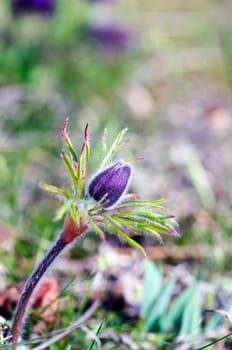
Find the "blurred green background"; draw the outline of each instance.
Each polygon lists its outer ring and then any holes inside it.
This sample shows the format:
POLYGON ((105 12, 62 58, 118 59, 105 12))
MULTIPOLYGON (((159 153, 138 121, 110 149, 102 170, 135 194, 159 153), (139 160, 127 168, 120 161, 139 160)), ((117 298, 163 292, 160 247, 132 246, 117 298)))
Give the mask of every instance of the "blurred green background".
MULTIPOLYGON (((70 116, 70 134, 75 145, 79 148, 85 123, 89 122, 93 151, 92 172, 97 165, 102 131, 107 127, 109 143, 121 128, 128 127, 131 141, 125 153, 127 157, 144 156, 144 161, 135 163, 131 190, 145 199, 165 198, 169 209, 176 215, 182 237, 176 240, 166 237, 164 247, 159 247, 158 243, 144 239, 144 245, 153 245, 149 252, 151 259, 156 259, 156 265, 145 267, 140 258, 130 257, 139 270, 134 293, 139 295, 137 302, 124 296, 124 280, 120 282, 120 294, 124 304, 120 311, 105 306, 92 322, 93 330, 105 318, 105 333, 110 326, 117 335, 123 332, 133 339, 133 345, 125 345, 126 340, 102 340, 103 349, 126 348, 138 349, 171 348, 170 341, 183 334, 193 335, 205 308, 224 308, 232 299, 231 261, 232 199, 231 153, 232 141, 232 50, 231 1, 187 1, 179 0, 169 1, 57 0, 54 13, 50 15, 26 14, 14 15, 11 10, 10 1, 1 0, 0 5, 0 271, 0 291, 25 279, 61 228, 61 224, 52 220, 58 204, 55 198, 48 197, 39 187, 40 180, 59 186, 67 180, 59 155, 61 148, 60 131, 65 118, 70 116), (164 272, 164 280, 174 284, 166 295, 166 306, 158 315, 166 312, 178 294, 198 280, 199 299, 194 299, 199 311, 195 320, 186 321, 193 309, 185 317, 179 309, 179 326, 167 326, 146 316, 146 299, 151 297, 154 306, 159 295, 147 296, 149 288, 160 290, 154 281, 161 265, 164 272), (175 282, 170 282, 173 270, 177 277, 175 282), (137 310, 144 302, 142 315, 137 310), (131 302, 134 312, 127 311, 131 302), (145 283, 141 281, 145 270, 145 283)), ((115 267, 113 261, 116 248, 111 250, 109 243, 97 242, 87 235, 80 243, 80 248, 74 247, 63 259, 68 262, 92 258, 86 278, 93 291, 96 276, 107 274, 107 281, 111 275, 121 276, 124 265, 115 267)), ((80 301, 86 293, 85 289, 75 287, 85 277, 81 267, 81 272, 69 293, 70 307, 67 311, 61 307, 58 323, 47 326, 49 330, 61 328, 77 318, 76 308, 81 314, 80 301)), ((52 349, 71 349, 90 349, 91 337, 85 329, 81 334, 74 334, 52 349)), ((53 268, 61 289, 68 284, 73 273, 70 264, 64 272, 58 265, 53 268)), ((222 316, 221 321, 213 326, 215 336, 220 335, 224 321, 222 316)), ((12 308, 7 309, 0 303, 0 314, 10 319, 12 308)), ((201 335, 200 344, 204 343, 205 328, 201 326, 196 333, 201 335)), ((132 271, 127 277, 132 285, 135 278, 132 271)), ((106 283, 104 293, 113 293, 110 286, 106 283)), ((194 297, 185 298, 188 305, 194 297)), ((186 349, 198 348, 188 344, 186 349)))

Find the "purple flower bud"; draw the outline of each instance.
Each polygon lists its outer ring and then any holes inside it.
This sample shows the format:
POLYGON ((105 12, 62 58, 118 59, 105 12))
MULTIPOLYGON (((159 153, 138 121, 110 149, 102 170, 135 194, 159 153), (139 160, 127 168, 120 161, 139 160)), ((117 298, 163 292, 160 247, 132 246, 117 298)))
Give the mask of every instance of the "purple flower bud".
POLYGON ((120 160, 115 163, 98 174, 93 178, 89 186, 88 190, 89 194, 93 199, 97 201, 101 201, 101 207, 108 208, 116 204, 125 192, 131 175, 131 165, 127 164, 120 160))
POLYGON ((91 38, 105 49, 109 51, 117 51, 124 50, 129 42, 130 38, 130 34, 129 33, 126 29, 119 25, 113 24, 109 23, 111 24, 95 24, 89 25, 89 26, 86 31, 87 37, 91 38))
POLYGON ((94 3, 110 3, 115 1, 113 0, 89 0, 89 2, 94 3))
POLYGON ((55 0, 12 0, 12 10, 15 15, 20 15, 18 14, 32 12, 39 14, 51 14, 54 12, 55 6, 55 0))

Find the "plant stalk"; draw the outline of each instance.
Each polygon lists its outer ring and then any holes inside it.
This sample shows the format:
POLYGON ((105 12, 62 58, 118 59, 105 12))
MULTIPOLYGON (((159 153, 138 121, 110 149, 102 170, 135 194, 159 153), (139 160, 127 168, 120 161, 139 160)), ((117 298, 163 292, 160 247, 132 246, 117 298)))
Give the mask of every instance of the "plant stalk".
POLYGON ((31 275, 27 280, 24 286, 22 291, 14 313, 11 330, 11 344, 16 344, 19 340, 23 325, 26 313, 31 301, 31 298, 38 284, 43 276, 59 254, 63 251, 65 247, 71 243, 62 238, 62 232, 61 235, 55 242, 39 264, 34 270, 31 275))

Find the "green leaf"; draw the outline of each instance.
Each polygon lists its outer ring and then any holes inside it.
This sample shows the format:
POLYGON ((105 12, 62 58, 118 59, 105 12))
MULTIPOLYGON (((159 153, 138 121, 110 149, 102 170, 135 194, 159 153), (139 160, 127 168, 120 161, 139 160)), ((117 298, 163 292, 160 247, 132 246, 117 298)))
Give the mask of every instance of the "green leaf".
POLYGON ((89 164, 90 151, 90 147, 88 143, 86 143, 85 152, 85 172, 87 172, 88 162, 89 164))
POLYGON ((153 223, 141 222, 143 223, 138 223, 138 227, 142 229, 146 230, 146 227, 150 227, 150 229, 152 229, 157 232, 157 231, 159 232, 168 234, 170 231, 171 230, 164 225, 160 225, 159 223, 153 223))
POLYGON ((144 295, 143 302, 141 308, 141 315, 145 318, 148 316, 149 312, 159 293, 161 289, 162 285, 162 273, 160 269, 152 262, 148 259, 145 264, 144 279, 144 295))
POLYGON ((70 210, 71 216, 75 223, 79 224, 80 218, 80 212, 78 212, 76 206, 74 202, 72 202, 70 208, 70 210))
POLYGON ((156 237, 158 241, 162 244, 163 242, 163 240, 160 234, 155 230, 154 229, 154 228, 148 225, 143 225, 143 230, 151 234, 156 237))
POLYGON ((138 211, 136 214, 139 216, 141 216, 149 220, 158 222, 162 221, 161 222, 166 220, 174 218, 173 217, 173 215, 165 215, 156 213, 149 211, 138 211))
POLYGON ((66 169, 72 180, 75 188, 77 188, 77 178, 75 174, 73 169, 71 160, 70 159, 66 153, 66 152, 63 151, 61 155, 66 169))
MULTIPOLYGON (((128 226, 131 226, 137 231, 139 227, 142 230, 144 230, 156 236, 161 243, 162 239, 158 232, 158 231, 166 234, 170 233, 173 229, 170 225, 166 224, 167 223, 162 224, 156 221, 150 221, 150 222, 145 218, 144 217, 140 218, 140 217, 135 215, 131 216, 123 216, 122 213, 117 213, 112 215, 112 217, 119 221, 128 226)), ((127 213, 131 213, 131 211, 127 211, 127 213)))
POLYGON ((70 200, 65 201, 65 203, 57 210, 54 220, 57 221, 61 220, 64 216, 70 209, 73 202, 74 201, 70 199, 70 200))
POLYGON ((117 221, 122 223, 126 225, 130 225, 131 226, 136 225, 136 221, 134 220, 133 219, 133 218, 121 216, 116 215, 112 215, 112 219, 113 218, 117 221))
POLYGON ((145 321, 145 327, 146 331, 151 331, 155 329, 156 330, 160 328, 160 324, 162 315, 167 311, 168 307, 173 291, 175 287, 176 280, 176 276, 172 276, 168 281, 162 290, 154 305, 151 309, 149 316, 145 321))
POLYGON ((157 208, 167 212, 167 209, 164 207, 159 204, 161 204, 165 203, 165 201, 164 199, 160 199, 158 200, 149 201, 143 200, 133 200, 122 202, 118 204, 117 208, 130 207, 137 207, 141 206, 142 207, 147 206, 157 208))
POLYGON ((67 118, 64 123, 63 126, 61 136, 62 134, 62 138, 68 149, 74 160, 77 162, 77 157, 71 142, 70 138, 68 137, 67 130, 68 122, 68 118, 67 118))
POLYGON ((179 336, 183 336, 187 335, 194 336, 200 334, 201 330, 200 322, 202 309, 201 304, 199 292, 199 290, 196 285, 192 290, 189 300, 184 311, 181 327, 179 334, 179 336))
POLYGON ((119 223, 111 217, 107 215, 104 215, 104 217, 110 224, 113 231, 115 232, 124 240, 130 245, 139 250, 146 256, 146 253, 141 245, 127 235, 123 230, 123 229, 119 223))
POLYGON ((81 174, 83 158, 81 155, 78 160, 77 167, 77 187, 76 185, 77 192, 79 195, 80 197, 81 195, 82 189, 83 187, 82 174, 81 174))
POLYGON ((87 220, 91 226, 94 232, 95 231, 97 233, 104 239, 105 235, 104 236, 104 231, 96 224, 90 215, 86 214, 87 220))
POLYGON ((67 199, 70 199, 71 197, 71 195, 70 190, 68 186, 65 186, 64 189, 64 194, 67 199))
POLYGON ((101 165, 101 168, 104 168, 109 161, 110 161, 113 156, 118 150, 121 145, 121 143, 127 131, 127 128, 121 130, 118 134, 116 138, 106 155, 101 165))
POLYGON ((64 195, 64 190, 55 186, 47 184, 47 183, 44 182, 40 184, 40 187, 44 190, 50 193, 61 195, 64 195))
POLYGON ((125 218, 123 217, 127 218, 131 216, 132 215, 136 215, 136 211, 137 213, 136 209, 128 209, 130 210, 118 211, 112 213, 112 217, 119 218, 125 218))

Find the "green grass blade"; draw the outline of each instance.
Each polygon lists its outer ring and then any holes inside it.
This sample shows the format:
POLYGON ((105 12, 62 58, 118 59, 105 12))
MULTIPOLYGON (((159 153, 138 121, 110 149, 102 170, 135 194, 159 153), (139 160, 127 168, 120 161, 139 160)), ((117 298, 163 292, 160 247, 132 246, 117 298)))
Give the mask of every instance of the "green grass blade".
POLYGON ((148 316, 149 312, 155 301, 160 292, 162 285, 162 273, 160 269, 151 261, 147 260, 145 264, 144 277, 144 295, 143 302, 141 308, 141 315, 145 318, 148 316))
MULTIPOLYGON (((176 280, 176 276, 172 276, 163 288, 158 297, 155 304, 154 305, 151 309, 148 317, 145 321, 145 327, 146 331, 160 330, 160 325, 162 316, 164 315, 168 308, 173 291, 175 287, 176 280)), ((155 285, 152 287, 155 288, 155 285)))
POLYGON ((200 334, 201 330, 200 326, 201 312, 201 303, 200 298, 199 291, 197 287, 195 287, 192 291, 191 295, 184 311, 181 327, 179 334, 179 336, 191 335, 194 336, 200 334))
MULTIPOLYGON (((104 324, 104 320, 102 320, 101 323, 100 323, 96 333, 96 337, 98 337, 102 329, 104 324)), ((93 340, 90 345, 88 349, 89 350, 94 350, 96 343, 96 339, 93 339, 93 340)))
POLYGON ((194 291, 196 286, 195 287, 195 284, 184 289, 181 293, 181 294, 176 297, 172 303, 168 311, 164 316, 161 323, 162 327, 162 331, 173 331, 175 327, 175 325, 179 324, 180 321, 186 307, 191 300, 193 292, 194 291))

